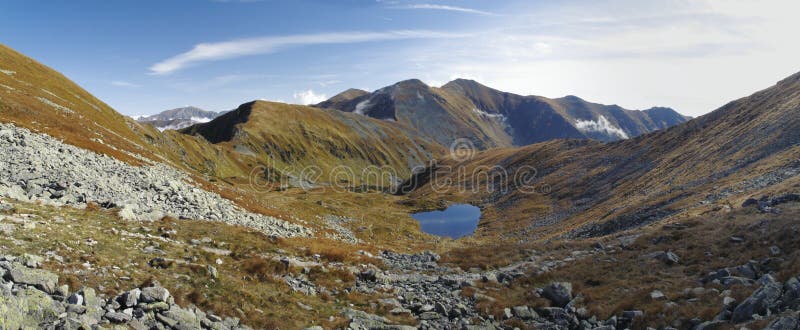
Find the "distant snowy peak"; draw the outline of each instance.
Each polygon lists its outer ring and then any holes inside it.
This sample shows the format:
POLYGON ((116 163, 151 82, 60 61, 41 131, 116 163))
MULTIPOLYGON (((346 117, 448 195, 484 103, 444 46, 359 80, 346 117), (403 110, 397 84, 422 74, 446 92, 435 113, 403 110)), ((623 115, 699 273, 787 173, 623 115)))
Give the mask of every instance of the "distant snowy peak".
POLYGON ((200 123, 206 123, 216 118, 226 112, 217 112, 205 110, 192 106, 185 107, 167 110, 157 114, 148 116, 140 116, 132 117, 139 123, 152 125, 161 131, 166 130, 178 130, 200 123))

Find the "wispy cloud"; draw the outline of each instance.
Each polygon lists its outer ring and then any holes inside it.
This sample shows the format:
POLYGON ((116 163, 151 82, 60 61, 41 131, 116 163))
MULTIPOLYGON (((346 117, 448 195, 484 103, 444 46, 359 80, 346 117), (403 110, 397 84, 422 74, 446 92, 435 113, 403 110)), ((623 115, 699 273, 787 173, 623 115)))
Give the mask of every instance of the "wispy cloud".
POLYGON ((325 94, 316 94, 313 90, 309 89, 310 90, 302 91, 294 93, 293 97, 295 102, 293 103, 304 105, 316 104, 326 100, 327 98, 325 94))
POLYGON ((140 85, 125 81, 121 81, 117 80, 119 81, 113 81, 112 80, 111 85, 119 87, 133 88, 137 88, 141 86, 140 85))
POLYGON ((488 16, 498 16, 498 14, 492 12, 480 10, 472 8, 461 7, 457 6, 444 5, 432 4, 410 4, 412 5, 395 6, 390 8, 399 9, 410 9, 433 10, 437 10, 458 12, 481 15, 488 16))
POLYGON ((215 61, 253 55, 267 54, 276 52, 283 48, 313 45, 358 43, 410 39, 425 39, 459 37, 455 34, 433 31, 417 30, 405 30, 401 31, 373 32, 348 32, 311 34, 280 36, 275 36, 243 39, 212 43, 203 43, 195 45, 191 50, 177 55, 150 66, 151 73, 157 75, 169 74, 195 64, 202 62, 215 61))

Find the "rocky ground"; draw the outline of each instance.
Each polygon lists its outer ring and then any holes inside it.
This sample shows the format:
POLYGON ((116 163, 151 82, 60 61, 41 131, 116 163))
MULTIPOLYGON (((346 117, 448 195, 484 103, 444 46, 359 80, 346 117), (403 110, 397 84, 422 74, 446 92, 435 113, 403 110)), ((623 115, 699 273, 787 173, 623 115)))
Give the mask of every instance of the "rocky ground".
POLYGON ((104 297, 97 294, 94 288, 84 287, 76 291, 71 291, 68 285, 58 286, 59 275, 38 268, 44 258, 27 254, 20 257, 12 256, 0 256, 0 329, 79 329, 114 328, 142 330, 147 329, 249 329, 234 318, 222 318, 213 314, 208 314, 194 307, 182 307, 176 304, 169 291, 157 284, 130 290, 114 297, 104 297))
POLYGON ((47 135, 37 134, 10 124, 0 124, 0 182, 0 195, 23 201, 34 201, 57 206, 64 205, 82 207, 90 202, 109 208, 120 207, 120 216, 125 219, 154 220, 167 216, 200 220, 223 221, 231 224, 242 225, 259 230, 267 234, 287 237, 312 235, 310 229, 272 217, 247 212, 217 194, 198 188, 184 173, 163 164, 135 167, 109 157, 65 144, 47 135))

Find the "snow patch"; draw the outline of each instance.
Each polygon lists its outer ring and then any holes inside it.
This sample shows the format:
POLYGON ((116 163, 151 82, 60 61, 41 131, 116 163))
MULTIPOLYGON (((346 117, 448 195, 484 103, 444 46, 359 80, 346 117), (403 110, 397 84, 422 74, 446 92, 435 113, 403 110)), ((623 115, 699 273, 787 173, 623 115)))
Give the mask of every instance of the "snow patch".
POLYGON ((486 112, 476 108, 473 108, 473 112, 479 115, 479 116, 491 119, 497 119, 504 122, 506 119, 505 115, 499 114, 494 114, 486 112))
POLYGON ((10 70, 8 70, 0 69, 0 73, 1 73, 11 76, 15 74, 17 72, 10 70))
POLYGON ((610 123, 605 117, 601 115, 596 121, 592 120, 576 120, 575 125, 578 130, 584 133, 602 133, 608 135, 615 136, 619 137, 623 139, 628 139, 629 137, 626 132, 610 123))
POLYGON ((3 87, 9 90, 10 91, 14 91, 15 89, 15 88, 2 84, 0 84, 0 87, 3 87))
POLYGON ((192 116, 190 120, 197 123, 206 123, 211 121, 212 119, 213 118, 203 117, 196 117, 192 116))
POLYGON ((371 106, 369 100, 365 100, 358 103, 355 108, 354 113, 362 115, 365 115, 365 110, 369 107, 371 106))

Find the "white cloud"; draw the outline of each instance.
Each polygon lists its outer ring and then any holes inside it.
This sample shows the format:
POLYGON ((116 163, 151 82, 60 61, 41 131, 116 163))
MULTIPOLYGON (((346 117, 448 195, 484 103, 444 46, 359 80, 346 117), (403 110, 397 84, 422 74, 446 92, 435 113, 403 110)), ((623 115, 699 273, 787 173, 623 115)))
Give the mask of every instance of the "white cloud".
POLYGON ((470 8, 454 6, 445 5, 429 4, 414 4, 410 5, 390 7, 396 9, 418 9, 437 10, 458 12, 474 14, 489 16, 497 16, 496 13, 486 11, 470 8))
POLYGON ((601 115, 596 121, 592 120, 576 120, 575 127, 580 131, 585 133, 588 132, 594 132, 617 136, 623 139, 628 139, 629 137, 625 131, 615 126, 608 121, 605 117, 601 115))
POLYGON ((293 94, 294 102, 296 104, 306 105, 315 104, 319 103, 326 100, 327 98, 325 94, 317 94, 312 90, 310 89, 305 91, 300 91, 293 94))
POLYGON ((169 74, 189 66, 202 62, 215 61, 246 56, 272 53, 286 47, 329 44, 339 44, 371 42, 408 39, 422 39, 459 37, 456 34, 421 30, 403 30, 401 31, 375 32, 350 32, 276 36, 243 39, 212 43, 203 43, 195 45, 191 50, 166 59, 151 66, 150 70, 152 74, 160 75, 169 74))
POLYGON ((533 11, 518 10, 501 25, 494 22, 484 25, 483 31, 468 38, 443 40, 396 51, 389 57, 375 60, 373 72, 383 63, 393 63, 396 67, 407 68, 394 76, 422 77, 427 81, 443 81, 454 76, 471 77, 491 87, 524 95, 531 94, 553 97, 576 95, 595 102, 620 105, 630 109, 643 109, 658 105, 672 107, 686 115, 698 116, 713 110, 730 101, 770 86, 780 79, 800 70, 796 59, 800 57, 800 44, 785 41, 794 39, 796 12, 800 11, 800 1, 776 1, 769 6, 755 2, 710 0, 691 2, 677 0, 659 4, 637 1, 575 3, 533 11))
POLYGON ((112 81, 111 83, 113 86, 131 88, 136 88, 140 87, 140 85, 125 81, 112 81))

